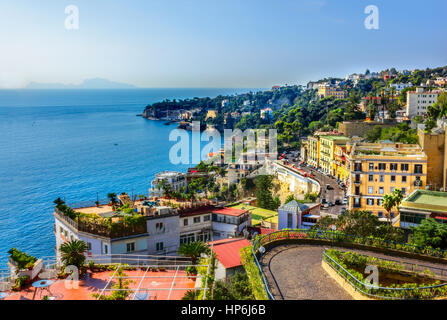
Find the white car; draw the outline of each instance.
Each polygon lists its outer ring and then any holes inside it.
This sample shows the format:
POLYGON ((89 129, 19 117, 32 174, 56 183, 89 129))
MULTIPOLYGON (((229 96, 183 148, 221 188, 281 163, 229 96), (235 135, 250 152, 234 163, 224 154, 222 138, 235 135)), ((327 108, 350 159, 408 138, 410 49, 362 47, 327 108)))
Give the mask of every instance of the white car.
POLYGON ((346 198, 344 198, 342 202, 343 205, 347 205, 348 203, 348 199, 346 198))

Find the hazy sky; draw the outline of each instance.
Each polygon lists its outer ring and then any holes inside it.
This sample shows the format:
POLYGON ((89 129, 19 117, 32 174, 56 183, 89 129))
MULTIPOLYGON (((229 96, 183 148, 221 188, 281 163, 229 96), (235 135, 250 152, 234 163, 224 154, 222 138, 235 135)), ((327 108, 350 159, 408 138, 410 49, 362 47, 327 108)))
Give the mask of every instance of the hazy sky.
POLYGON ((29 81, 48 82, 79 83, 86 78, 100 77, 145 87, 268 87, 278 84, 299 84, 329 76, 345 76, 349 73, 393 67, 400 69, 422 68, 447 65, 447 20, 445 16, 447 5, 445 0, 412 1, 408 0, 159 0, 42 0, 36 1, 0 0, 0 87, 11 88, 25 86, 29 81), (368 30, 364 27, 365 7, 372 4, 379 8, 379 30, 368 30), (79 30, 66 30, 65 25, 65 8, 68 4, 79 7, 79 30))

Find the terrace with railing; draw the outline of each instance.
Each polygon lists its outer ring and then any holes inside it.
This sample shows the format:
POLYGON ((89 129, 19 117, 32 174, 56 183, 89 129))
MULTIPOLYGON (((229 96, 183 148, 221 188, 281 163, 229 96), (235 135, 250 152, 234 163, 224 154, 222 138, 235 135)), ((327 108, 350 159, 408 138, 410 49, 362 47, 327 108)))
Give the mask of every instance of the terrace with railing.
POLYGON ((82 232, 104 237, 112 238, 112 239, 147 233, 147 225, 145 219, 141 219, 135 223, 129 223, 123 218, 116 218, 115 221, 104 218, 93 219, 82 217, 84 216, 78 215, 74 220, 56 207, 54 213, 57 218, 62 220, 76 230, 82 232))

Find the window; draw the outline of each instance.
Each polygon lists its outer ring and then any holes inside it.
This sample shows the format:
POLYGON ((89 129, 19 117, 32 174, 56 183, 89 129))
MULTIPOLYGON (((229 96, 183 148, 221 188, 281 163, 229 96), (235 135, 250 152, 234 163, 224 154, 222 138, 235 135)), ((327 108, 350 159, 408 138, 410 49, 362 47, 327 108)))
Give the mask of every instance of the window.
POLYGON ((163 242, 160 242, 156 243, 156 250, 158 251, 162 251, 164 248, 164 244, 163 242))
POLYGON ((409 164, 401 164, 401 171, 408 171, 409 169, 409 164))
POLYGON ((406 188, 402 188, 401 190, 403 195, 407 194, 406 193, 406 188))
POLYGON ((406 183, 407 181, 407 176, 402 176, 402 183, 406 183))
POLYGON ((64 232, 64 230, 61 226, 60 228, 60 233, 63 234, 64 232))
POLYGON ((92 246, 91 242, 87 242, 86 245, 87 243, 87 251, 91 251, 92 250, 92 246))
POLYGON ((390 166, 390 170, 393 171, 397 171, 398 169, 398 164, 396 163, 391 163, 390 166))
POLYGON ((162 230, 163 228, 163 224, 161 221, 160 223, 156 223, 156 229, 158 230, 162 230))
POLYGON ((206 221, 210 221, 210 215, 207 215, 203 217, 203 221, 206 222, 206 221))
POLYGON ((374 176, 373 175, 369 175, 368 177, 368 181, 371 182, 373 182, 374 178, 374 176))
POLYGON ((381 199, 377 199, 377 204, 378 206, 382 206, 383 200, 381 199))
POLYGON ((360 189, 357 185, 355 188, 355 195, 360 195, 360 189))
POLYGON ((381 211, 378 212, 378 217, 381 218, 383 217, 383 212, 381 211))
POLYGON ((414 172, 416 174, 422 174, 423 172, 422 173, 423 169, 423 166, 421 165, 415 165, 414 172))
POLYGON ((198 217, 194 217, 193 222, 196 223, 200 223, 200 216, 198 217))
POLYGON ((390 189, 390 193, 393 193, 395 189, 396 188, 392 187, 390 189))
POLYGON ((379 170, 383 171, 386 170, 386 164, 384 163, 379 163, 379 170))
POLYGON ((108 254, 108 245, 106 244, 104 244, 103 249, 103 254, 108 254))
POLYGON ((126 250, 129 254, 129 252, 134 252, 135 250, 135 242, 130 242, 132 243, 127 243, 126 246, 126 250))
POLYGON ((384 194, 384 187, 379 187, 379 194, 384 194))
POLYGON ((369 171, 374 171, 374 163, 369 163, 369 171))
POLYGON ((396 176, 391 176, 391 182, 394 183, 396 182, 396 176))
POLYGON ((367 199, 367 205, 369 206, 373 206, 374 204, 374 199, 367 199))
POLYGON ((369 188, 368 186, 368 192, 369 194, 373 194, 374 193, 373 189, 374 188, 370 186, 369 188))
POLYGON ((186 217, 183 221, 184 226, 187 226, 188 224, 188 220, 186 217))
POLYGON ((213 237, 219 237, 222 235, 218 232, 213 232, 213 237))
POLYGON ((382 182, 384 182, 385 178, 384 175, 380 175, 379 181, 382 182))

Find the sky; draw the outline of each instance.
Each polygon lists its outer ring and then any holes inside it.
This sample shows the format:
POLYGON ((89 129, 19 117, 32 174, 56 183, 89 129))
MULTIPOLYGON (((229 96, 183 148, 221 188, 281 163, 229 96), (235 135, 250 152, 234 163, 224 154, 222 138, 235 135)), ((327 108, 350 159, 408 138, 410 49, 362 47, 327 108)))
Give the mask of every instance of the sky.
POLYGON ((331 76, 342 77, 354 72, 379 71, 387 68, 408 69, 447 66, 447 20, 445 16, 447 0, 412 1, 408 0, 210 0, 27 0, 0 0, 0 88, 18 88, 26 86, 29 82, 77 84, 86 79, 99 77, 143 87, 165 87, 266 88, 274 85, 301 84, 331 76), (365 29, 365 7, 375 5, 379 10, 379 30, 365 29), (75 5, 79 10, 79 30, 67 30, 65 7, 75 5))

